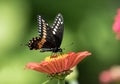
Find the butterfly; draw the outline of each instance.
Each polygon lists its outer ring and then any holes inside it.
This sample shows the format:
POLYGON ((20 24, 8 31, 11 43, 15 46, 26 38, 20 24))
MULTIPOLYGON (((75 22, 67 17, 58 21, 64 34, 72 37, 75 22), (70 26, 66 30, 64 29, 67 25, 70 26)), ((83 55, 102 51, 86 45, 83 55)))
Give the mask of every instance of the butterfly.
POLYGON ((62 48, 60 48, 60 47, 62 41, 64 29, 64 22, 62 14, 59 13, 55 18, 54 23, 53 22, 52 26, 49 26, 47 22, 41 17, 43 16, 38 15, 38 31, 39 37, 31 38, 33 39, 29 41, 28 46, 30 49, 31 50, 36 50, 40 49, 40 52, 44 52, 48 51, 55 52, 55 53, 58 52, 62 52, 62 48))

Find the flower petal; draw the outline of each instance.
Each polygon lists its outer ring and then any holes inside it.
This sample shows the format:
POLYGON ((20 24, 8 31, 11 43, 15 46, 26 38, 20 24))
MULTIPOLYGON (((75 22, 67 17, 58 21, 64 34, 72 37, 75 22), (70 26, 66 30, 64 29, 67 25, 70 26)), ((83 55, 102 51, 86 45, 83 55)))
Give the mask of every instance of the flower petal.
POLYGON ((70 68, 72 64, 76 58, 76 53, 72 52, 67 54, 69 55, 65 58, 68 59, 68 63, 66 68, 67 70, 70 69, 70 68))
POLYGON ((40 72, 49 73, 46 69, 41 66, 40 65, 39 63, 31 62, 32 63, 28 63, 26 66, 26 68, 38 71, 40 72))
POLYGON ((81 61, 87 56, 91 55, 92 54, 87 51, 83 52, 81 52, 77 53, 76 59, 75 59, 70 68, 74 67, 76 65, 81 61))

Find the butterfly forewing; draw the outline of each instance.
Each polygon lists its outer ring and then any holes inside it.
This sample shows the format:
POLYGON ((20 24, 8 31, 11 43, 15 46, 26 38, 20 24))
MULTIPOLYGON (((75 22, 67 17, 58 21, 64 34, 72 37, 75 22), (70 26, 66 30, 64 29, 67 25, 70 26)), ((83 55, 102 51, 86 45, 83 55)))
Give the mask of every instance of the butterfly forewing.
POLYGON ((46 23, 44 19, 39 15, 38 18, 38 32, 41 38, 44 37, 42 38, 46 38, 46 35, 48 23, 46 23))
POLYGON ((54 48, 55 46, 55 40, 53 36, 52 31, 50 27, 46 21, 45 23, 45 20, 40 16, 38 16, 38 22, 39 24, 38 31, 41 38, 45 38, 46 40, 45 44, 41 47, 44 48, 54 48))
POLYGON ((51 28, 52 28, 52 32, 54 36, 56 42, 56 46, 59 47, 60 47, 63 36, 64 28, 64 21, 62 15, 59 13, 56 17, 54 22, 51 28))

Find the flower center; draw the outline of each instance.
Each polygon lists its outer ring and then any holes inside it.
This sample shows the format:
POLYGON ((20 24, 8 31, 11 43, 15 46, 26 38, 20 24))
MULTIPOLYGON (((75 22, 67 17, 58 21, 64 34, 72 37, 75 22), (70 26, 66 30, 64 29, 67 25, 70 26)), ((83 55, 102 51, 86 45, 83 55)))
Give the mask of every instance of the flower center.
POLYGON ((50 56, 45 58, 45 61, 49 61, 62 59, 66 57, 67 56, 69 55, 65 54, 61 54, 63 55, 59 54, 54 54, 56 55, 50 56))

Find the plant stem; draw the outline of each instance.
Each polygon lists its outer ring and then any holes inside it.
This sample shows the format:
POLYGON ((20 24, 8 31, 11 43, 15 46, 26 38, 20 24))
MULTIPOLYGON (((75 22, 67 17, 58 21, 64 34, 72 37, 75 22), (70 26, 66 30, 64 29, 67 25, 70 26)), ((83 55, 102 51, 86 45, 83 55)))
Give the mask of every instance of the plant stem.
POLYGON ((58 84, 65 84, 65 80, 63 79, 58 79, 58 84))
POLYGON ((48 80, 44 82, 41 84, 46 84, 51 80, 48 80))

